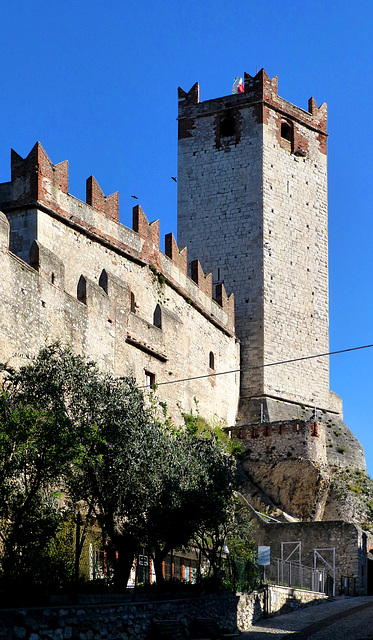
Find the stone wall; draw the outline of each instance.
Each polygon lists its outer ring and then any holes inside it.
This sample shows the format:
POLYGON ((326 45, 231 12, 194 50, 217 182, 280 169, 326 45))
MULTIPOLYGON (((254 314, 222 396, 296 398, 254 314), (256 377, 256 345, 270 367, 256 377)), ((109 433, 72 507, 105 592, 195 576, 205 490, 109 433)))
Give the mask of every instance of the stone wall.
MULTIPOLYGON (((281 543, 301 542, 301 564, 307 567, 314 567, 314 549, 324 550, 321 553, 332 566, 332 550, 335 549, 336 574, 335 582, 337 595, 339 591, 342 577, 356 578, 357 595, 364 595, 366 591, 367 567, 367 535, 356 525, 341 521, 278 523, 272 522, 267 524, 262 521, 258 521, 255 526, 256 530, 256 539, 259 545, 270 546, 271 558, 281 558, 281 543)), ((325 568, 332 577, 332 569, 319 561, 317 568, 325 568)), ((289 554, 292 546, 287 545, 289 554)), ((297 562, 298 557, 292 559, 297 562)))
POLYGON ((273 367, 255 368, 266 364, 328 352, 328 273, 327 220, 326 104, 318 108, 312 98, 307 112, 278 97, 276 77, 271 80, 262 69, 254 78, 245 74, 245 93, 199 102, 198 84, 187 93, 179 89, 178 220, 178 237, 180 244, 187 246, 189 259, 199 258, 204 269, 212 272, 214 284, 223 282, 228 292, 235 292, 236 332, 241 341, 241 397, 255 397, 262 394, 293 402, 330 409, 329 364, 327 357, 288 363, 273 367), (288 128, 288 140, 284 136, 283 125, 288 128))
POLYGON ((213 617, 219 625, 233 631, 238 629, 242 631, 248 628, 265 614, 272 615, 294 610, 300 607, 325 601, 325 594, 270 585, 267 598, 265 591, 254 592, 250 594, 224 595, 217 597, 206 597, 165 601, 115 602, 108 604, 101 603, 98 596, 89 598, 93 604, 81 603, 75 606, 58 606, 33 609, 0 610, 0 635, 3 640, 108 640, 112 638, 121 638, 121 640, 147 640, 153 619, 168 619, 179 620, 188 628, 193 619, 199 617, 213 617))
POLYGON ((159 223, 149 223, 140 206, 133 208, 133 231, 119 224, 116 213, 118 206, 116 197, 105 197, 92 177, 87 181, 87 204, 68 194, 67 164, 53 165, 39 143, 25 160, 12 154, 12 182, 0 184, 0 207, 7 213, 0 218, 2 287, 0 294, 0 326, 3 339, 0 343, 0 361, 9 361, 14 367, 24 362, 23 358, 36 354, 40 347, 57 339, 70 343, 75 350, 98 362, 99 366, 116 376, 133 375, 140 386, 155 382, 159 386, 157 396, 167 404, 168 411, 178 424, 182 420, 180 412, 194 410, 196 398, 202 416, 211 419, 216 415, 229 424, 235 423, 239 390, 238 374, 215 376, 217 372, 237 370, 239 366, 239 345, 235 338, 233 295, 229 299, 222 286, 217 293, 217 301, 212 298, 211 278, 203 273, 197 263, 193 281, 186 273, 186 251, 179 250, 171 234, 166 238, 166 254, 159 249, 159 223))
POLYGON ((249 628, 253 624, 266 615, 271 616, 290 612, 303 607, 325 602, 328 598, 325 594, 301 589, 289 588, 276 585, 267 585, 266 590, 256 591, 249 594, 240 594, 237 610, 237 626, 242 631, 249 628))
POLYGON ((153 602, 149 601, 129 603, 95 604, 90 605, 84 604, 73 606, 48 607, 36 609, 24 609, 0 612, 0 634, 3 640, 107 640, 114 638, 121 638, 121 640, 148 640, 151 627, 151 621, 155 619, 167 619, 180 620, 187 628, 195 617, 213 617, 219 624, 232 630, 237 628, 237 596, 229 595, 228 596, 173 600, 153 602))
POLYGON ((245 450, 246 456, 253 460, 264 460, 268 462, 273 462, 280 459, 299 458, 310 459, 319 464, 326 464, 325 429, 325 425, 313 420, 294 420, 292 421, 264 422, 248 427, 236 427, 231 430, 233 435, 240 439, 245 450))
POLYGON ((260 422, 258 413, 249 425, 241 424, 231 429, 231 433, 240 440, 245 450, 246 458, 255 461, 261 460, 267 463, 273 463, 279 460, 299 458, 311 460, 318 465, 328 465, 342 468, 358 469, 366 472, 365 457, 363 447, 338 415, 325 412, 316 412, 316 419, 313 411, 302 409, 298 411, 293 406, 293 412, 299 414, 300 418, 291 420, 277 420, 260 422))
MULTIPOLYGON (((204 270, 211 272, 214 285, 223 282, 229 292, 235 291, 235 308, 236 332, 242 342, 241 365, 244 370, 250 365, 263 363, 262 270, 262 169, 261 165, 263 134, 255 108, 241 108, 248 100, 241 94, 198 103, 198 97, 193 89, 187 94, 179 90, 178 196, 178 241, 181 246, 187 246, 189 261, 198 257, 204 270), (220 136, 221 123, 225 116, 235 118, 235 130, 233 135, 220 136)), ((261 393, 263 381, 263 370, 255 369, 242 376, 243 385, 241 391, 245 395, 249 386, 251 395, 261 393)))
MULTIPOLYGON (((264 84, 273 97, 270 104, 263 109, 263 252, 264 284, 263 295, 264 317, 264 362, 282 361, 329 351, 328 268, 326 119, 326 105, 312 110, 306 112, 285 102, 277 103, 277 82, 263 80, 264 84), (281 135, 284 123, 289 127, 289 141, 281 135)), ((329 409, 329 357, 287 363, 277 367, 267 367, 264 371, 264 390, 270 395, 329 409)))

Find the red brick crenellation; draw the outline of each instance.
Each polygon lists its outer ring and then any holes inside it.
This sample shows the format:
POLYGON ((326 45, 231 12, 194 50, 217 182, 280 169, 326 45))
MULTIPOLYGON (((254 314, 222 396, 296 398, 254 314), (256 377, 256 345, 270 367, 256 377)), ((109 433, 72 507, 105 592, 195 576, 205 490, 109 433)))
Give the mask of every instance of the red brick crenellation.
POLYGON ((207 296, 212 297, 212 274, 210 273, 205 275, 201 266, 199 260, 193 260, 191 263, 191 278, 198 286, 207 296))
POLYGON ((141 206, 137 204, 133 209, 133 230, 139 234, 143 239, 144 241, 141 252, 142 258, 150 264, 154 264, 158 268, 160 268, 160 250, 159 252, 160 237, 159 220, 149 223, 147 218, 141 206))
MULTIPOLYGON (((293 152, 302 151, 307 154, 308 146, 301 130, 305 127, 315 131, 321 153, 326 154, 327 150, 327 106, 324 102, 319 108, 314 98, 310 98, 308 102, 308 111, 302 109, 285 100, 278 95, 278 80, 276 75, 271 80, 265 70, 261 69, 255 76, 244 73, 244 93, 215 99, 199 103, 199 87, 197 82, 188 93, 179 88, 179 116, 178 120, 179 132, 179 139, 192 136, 192 129, 196 118, 218 113, 221 118, 230 110, 234 113, 247 106, 251 109, 258 123, 268 123, 270 114, 274 112, 281 118, 290 119, 294 127, 294 135, 293 152)), ((236 133, 239 137, 239 126, 236 133)))
POLYGON ((165 255, 170 258, 173 263, 175 263, 180 270, 184 275, 187 275, 187 249, 185 246, 183 249, 179 250, 178 246, 174 237, 172 233, 168 233, 165 237, 165 255))
POLYGON ((119 222, 119 193, 115 192, 109 196, 105 196, 94 176, 92 175, 86 180, 86 203, 90 205, 94 209, 108 218, 116 222, 119 222))
POLYGON ((68 193, 68 186, 69 178, 67 161, 53 165, 41 144, 37 142, 32 149, 26 158, 23 158, 12 149, 11 152, 11 178, 12 184, 18 183, 18 187, 17 191, 19 194, 14 203, 19 205, 28 203, 30 199, 42 201, 49 205, 54 202, 49 183, 55 188, 66 194, 68 193))

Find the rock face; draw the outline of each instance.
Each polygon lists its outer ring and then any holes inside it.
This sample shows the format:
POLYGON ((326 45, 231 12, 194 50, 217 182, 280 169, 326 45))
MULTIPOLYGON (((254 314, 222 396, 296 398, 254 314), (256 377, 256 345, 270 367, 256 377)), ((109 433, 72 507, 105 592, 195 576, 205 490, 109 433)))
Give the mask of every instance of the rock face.
POLYGON ((302 521, 330 521, 341 520, 356 524, 368 532, 373 526, 373 482, 364 471, 347 467, 343 468, 336 465, 319 465, 306 458, 294 458, 271 460, 254 460, 246 452, 241 463, 241 481, 240 492, 254 509, 283 521, 292 519, 302 521))
POLYGON ((372 516, 367 498, 373 486, 367 475, 363 448, 339 415, 333 412, 310 410, 300 406, 273 402, 264 404, 265 410, 262 414, 269 421, 263 422, 258 420, 258 413, 252 416, 248 424, 241 424, 232 430, 233 435, 240 439, 243 449, 241 492, 255 509, 278 515, 283 512, 299 520, 344 520, 367 527, 372 516))
POLYGON ((262 462, 245 461, 243 464, 247 475, 270 498, 271 502, 290 515, 298 519, 306 520, 310 519, 319 520, 323 519, 330 482, 330 476, 326 469, 318 469, 311 461, 303 459, 295 459, 293 460, 284 460, 269 464, 262 462))
POLYGON ((341 519, 358 524, 367 532, 371 531, 373 523, 373 480, 367 476, 363 471, 348 469, 336 470, 332 474, 330 488, 325 507, 324 520, 337 520, 341 519))

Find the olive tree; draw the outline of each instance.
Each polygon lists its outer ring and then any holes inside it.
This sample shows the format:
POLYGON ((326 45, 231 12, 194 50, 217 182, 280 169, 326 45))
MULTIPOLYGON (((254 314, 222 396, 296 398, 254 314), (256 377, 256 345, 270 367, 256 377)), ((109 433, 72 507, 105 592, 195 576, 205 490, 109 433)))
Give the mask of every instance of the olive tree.
POLYGON ((115 583, 119 586, 126 587, 135 553, 145 544, 154 558, 157 580, 162 581, 162 561, 170 549, 185 545, 201 531, 212 531, 226 519, 233 488, 234 462, 211 432, 206 435, 171 428, 168 420, 160 420, 131 377, 115 378, 60 344, 56 343, 41 350, 36 358, 16 371, 6 368, 5 389, 0 409, 2 422, 0 473, 0 517, 8 523, 6 542, 8 554, 22 558, 20 541, 30 526, 32 508, 35 514, 33 532, 41 547, 43 540, 54 535, 58 521, 55 501, 52 506, 51 497, 58 487, 65 499, 59 503, 63 507, 67 500, 85 505, 84 512, 87 517, 94 513, 113 551, 115 583), (42 526, 41 508, 50 525, 42 526))

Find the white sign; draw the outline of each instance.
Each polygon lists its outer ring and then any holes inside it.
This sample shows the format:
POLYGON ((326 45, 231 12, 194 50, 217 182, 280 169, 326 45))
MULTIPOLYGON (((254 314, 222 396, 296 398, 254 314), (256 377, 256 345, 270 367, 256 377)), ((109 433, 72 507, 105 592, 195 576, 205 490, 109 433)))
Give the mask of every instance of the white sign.
POLYGON ((262 566, 265 566, 270 565, 270 546, 258 546, 258 564, 262 566))

